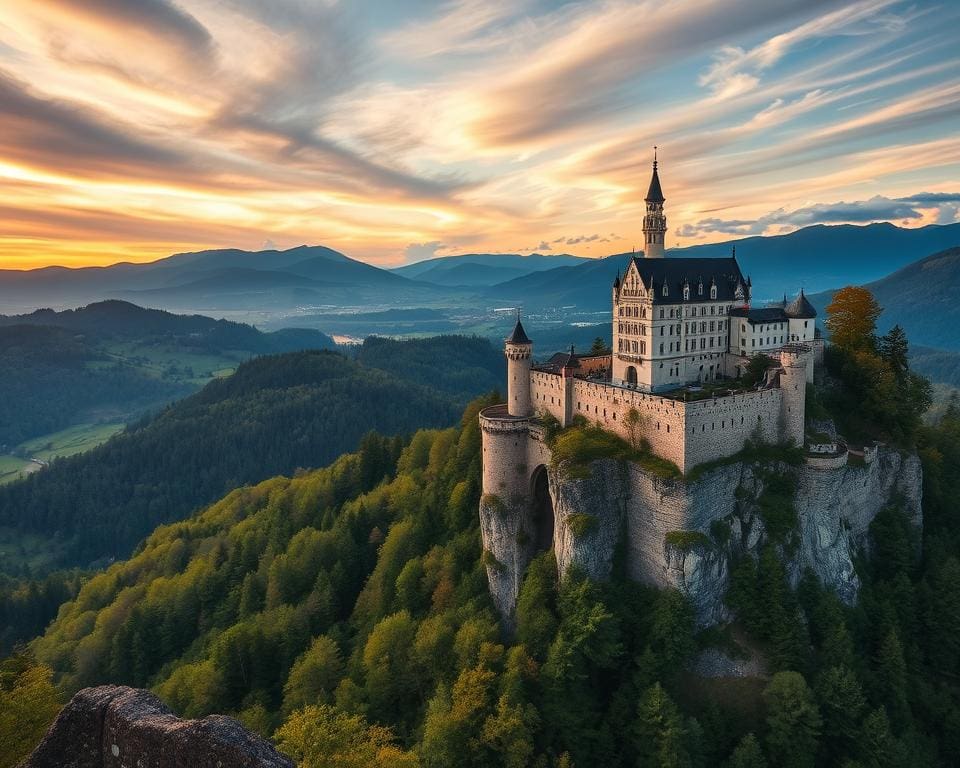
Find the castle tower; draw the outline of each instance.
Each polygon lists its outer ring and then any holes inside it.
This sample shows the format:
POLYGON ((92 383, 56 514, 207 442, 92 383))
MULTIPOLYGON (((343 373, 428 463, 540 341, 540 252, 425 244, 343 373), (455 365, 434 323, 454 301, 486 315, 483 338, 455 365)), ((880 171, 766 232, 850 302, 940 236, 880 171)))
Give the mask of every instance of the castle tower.
POLYGON ((658 165, 655 146, 655 152, 651 182, 645 199, 646 205, 646 213, 643 220, 644 246, 644 258, 663 258, 665 254, 665 236, 667 229, 667 222, 663 210, 665 199, 663 195, 658 174, 658 165))
POLYGON ((511 334, 505 341, 505 355, 507 359, 507 403, 509 415, 519 417, 529 417, 532 413, 530 375, 532 351, 532 343, 525 333, 518 313, 516 324, 511 334))
POLYGON ((798 344, 788 344, 781 350, 780 359, 783 370, 780 377, 780 387, 782 391, 781 416, 783 442, 803 448, 805 432, 805 401, 809 350, 798 344))

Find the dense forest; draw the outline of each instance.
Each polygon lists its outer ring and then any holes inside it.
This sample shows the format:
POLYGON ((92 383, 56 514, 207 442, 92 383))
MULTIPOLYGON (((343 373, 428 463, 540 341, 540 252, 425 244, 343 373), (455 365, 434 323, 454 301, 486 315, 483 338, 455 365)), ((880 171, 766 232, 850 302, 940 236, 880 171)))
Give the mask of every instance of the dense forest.
POLYGON ((170 382, 148 376, 134 367, 113 360, 84 338, 62 328, 22 325, 0 328, 0 389, 4 396, 0 400, 0 454, 30 438, 59 430, 70 424, 81 411, 99 406, 122 404, 126 408, 132 409, 183 396, 193 388, 180 382, 170 382))
POLYGON ((454 422, 468 398, 499 383, 502 360, 486 341, 447 337, 421 342, 391 342, 388 355, 382 361, 375 348, 360 355, 370 365, 362 365, 334 352, 308 352, 259 357, 242 365, 232 377, 211 381, 203 390, 130 427, 125 432, 87 453, 55 461, 48 469, 0 489, 0 524, 49 537, 59 566, 85 565, 107 558, 125 557, 139 540, 159 524, 181 519, 236 487, 301 468, 323 466, 356 446, 364 433, 373 429, 388 435, 408 433, 422 426, 444 426, 454 422), (471 374, 469 380, 447 381, 443 391, 386 371, 394 369, 428 383, 436 383, 449 353, 471 374), (434 363, 405 370, 394 357, 408 345, 434 363))
POLYGON ((863 582, 860 604, 850 609, 808 577, 792 591, 775 547, 736 569, 728 598, 768 660, 770 676, 738 681, 697 679, 685 667, 703 646, 730 643, 721 630, 696 633, 690 607, 679 593, 651 589, 627 580, 618 565, 610 582, 596 584, 573 575, 558 584, 555 561, 548 552, 532 564, 519 595, 516 637, 503 636, 488 598, 477 524, 480 452, 476 402, 468 408, 458 429, 419 432, 406 445, 370 436, 357 453, 342 457, 328 468, 235 491, 193 519, 159 528, 134 557, 89 580, 32 649, 37 661, 20 661, 24 681, 41 701, 54 689, 41 671, 48 666, 66 691, 104 681, 150 686, 184 716, 230 711, 309 766, 715 766, 931 766, 948 763, 960 750, 960 559, 960 525, 952 501, 960 491, 960 407, 955 403, 937 425, 919 428, 917 436, 925 470, 925 525, 922 541, 896 507, 877 517, 859 573, 863 582))
MULTIPOLYGON (((23 753, 40 734, 63 696, 82 686, 110 681, 150 687, 185 717, 231 712, 308 768, 370 766, 560 767, 585 766, 680 768, 785 766, 789 768, 907 768, 954 764, 960 749, 960 547, 960 401, 955 397, 935 424, 921 422, 930 387, 909 370, 906 338, 898 330, 876 337, 870 296, 853 292, 834 300, 833 318, 849 313, 857 322, 836 321, 828 381, 811 392, 813 418, 833 417, 850 435, 879 436, 920 455, 924 469, 923 531, 916 529, 896 504, 876 516, 856 567, 862 586, 857 606, 846 606, 810 574, 792 588, 784 564, 785 547, 772 538, 758 557, 735 562, 726 601, 736 614, 736 624, 697 631, 685 596, 631 582, 618 556, 610 580, 596 584, 573 572, 560 582, 552 551, 533 561, 519 590, 515 632, 504 633, 487 593, 486 568, 497 566, 482 552, 478 527, 481 451, 477 412, 496 396, 472 402, 456 427, 419 431, 406 441, 366 434, 358 449, 326 467, 237 489, 192 518, 157 528, 130 559, 84 581, 41 638, 0 665, 0 716, 0 734, 23 753), (689 670, 705 648, 741 655, 747 647, 766 661, 764 676, 740 679, 703 679, 689 670), (884 409, 880 399, 893 397, 897 407, 884 409)), ((764 512, 788 525, 795 517, 790 488, 775 485, 764 512)))

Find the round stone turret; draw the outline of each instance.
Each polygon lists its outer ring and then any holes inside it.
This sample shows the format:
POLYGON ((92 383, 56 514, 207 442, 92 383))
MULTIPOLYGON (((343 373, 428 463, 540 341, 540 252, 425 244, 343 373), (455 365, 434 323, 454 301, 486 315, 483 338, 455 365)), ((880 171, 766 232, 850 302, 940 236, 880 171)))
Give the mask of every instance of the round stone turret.
POLYGON ((507 405, 510 416, 525 417, 533 415, 530 380, 530 375, 532 356, 532 341, 527 337, 518 314, 517 321, 512 333, 505 341, 505 356, 507 360, 507 405))
POLYGON ((783 371, 780 377, 780 386, 782 393, 781 415, 783 427, 783 441, 792 445, 802 447, 804 443, 805 401, 809 350, 803 344, 788 344, 781 350, 780 359, 783 371))

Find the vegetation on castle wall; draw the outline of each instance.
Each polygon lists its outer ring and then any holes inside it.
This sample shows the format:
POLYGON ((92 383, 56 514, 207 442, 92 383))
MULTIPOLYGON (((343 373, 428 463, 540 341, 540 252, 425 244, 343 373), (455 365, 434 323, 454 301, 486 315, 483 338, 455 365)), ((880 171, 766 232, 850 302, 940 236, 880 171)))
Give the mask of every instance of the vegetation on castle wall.
POLYGON ((596 460, 611 459, 635 463, 651 474, 668 479, 675 479, 683 477, 676 465, 653 454, 643 446, 639 449, 634 448, 620 436, 580 417, 569 427, 556 433, 549 444, 552 454, 551 465, 554 470, 560 470, 568 477, 576 479, 588 478, 591 474, 591 464, 596 460))
POLYGON ((797 528, 797 513, 794 501, 796 489, 796 479, 791 475, 783 472, 767 471, 762 473, 763 488, 756 501, 758 513, 764 524, 768 538, 776 544, 785 544, 797 528))
POLYGON ((565 521, 566 526, 576 538, 583 538, 598 527, 598 520, 594 515, 583 513, 572 513, 566 516, 565 521))
POLYGON ((683 551, 689 551, 697 547, 712 548, 712 542, 710 538, 700 531, 686 530, 675 530, 666 532, 664 538, 666 546, 667 545, 683 551))
POLYGON ((798 447, 782 444, 771 444, 756 440, 748 440, 740 451, 730 456, 719 458, 699 464, 686 473, 684 478, 687 483, 695 483, 709 472, 721 467, 741 463, 757 465, 768 465, 780 463, 792 466, 800 466, 804 460, 804 450, 798 447))

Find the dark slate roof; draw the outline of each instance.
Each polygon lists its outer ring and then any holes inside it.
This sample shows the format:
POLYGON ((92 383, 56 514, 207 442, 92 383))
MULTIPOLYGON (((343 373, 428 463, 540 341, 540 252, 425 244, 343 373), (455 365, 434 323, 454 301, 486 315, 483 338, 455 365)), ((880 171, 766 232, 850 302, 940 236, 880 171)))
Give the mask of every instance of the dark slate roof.
POLYGON ((805 319, 811 319, 815 318, 817 314, 815 309, 805 296, 803 289, 801 289, 800 293, 795 300, 785 307, 785 311, 788 316, 792 318, 805 319))
POLYGON ((744 279, 735 257, 719 258, 659 258, 649 259, 634 256, 633 261, 647 289, 654 288, 653 304, 671 304, 684 303, 683 288, 686 283, 690 285, 690 299, 685 303, 696 303, 710 301, 710 287, 714 282, 717 287, 717 301, 735 302, 744 300, 735 298, 736 286, 740 284, 746 293, 748 282, 744 279), (698 294, 698 284, 703 281, 704 293, 698 294), (667 283, 668 295, 663 297, 663 283, 667 283))
POLYGON ((576 368, 580 367, 580 363, 577 357, 574 352, 574 348, 572 345, 570 351, 565 360, 562 367, 569 368, 576 368))
POLYGON ((662 203, 666 201, 663 195, 659 178, 656 161, 654 161, 653 172, 649 188, 646 196, 645 201, 662 203))
POLYGON ((743 307, 732 308, 729 314, 732 316, 745 318, 752 324, 760 324, 778 322, 784 322, 789 319, 782 307, 773 306, 775 307, 769 307, 750 309, 743 307))
POLYGON ((520 344, 531 344, 532 342, 527 336, 521 322, 519 316, 515 326, 509 337, 505 340, 507 343, 520 344))

